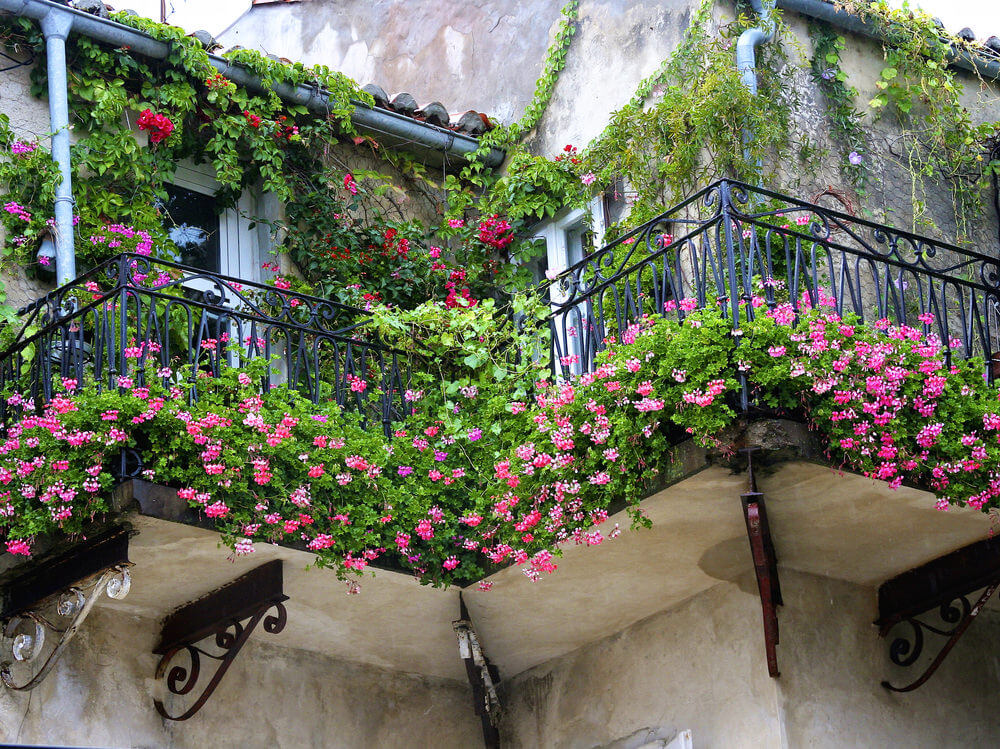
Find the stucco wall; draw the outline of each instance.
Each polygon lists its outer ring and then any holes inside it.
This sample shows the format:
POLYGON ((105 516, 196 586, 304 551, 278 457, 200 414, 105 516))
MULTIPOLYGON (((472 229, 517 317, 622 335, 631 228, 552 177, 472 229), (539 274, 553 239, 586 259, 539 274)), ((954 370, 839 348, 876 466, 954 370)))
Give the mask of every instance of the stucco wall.
MULTIPOLYGON (((506 122, 520 116, 529 101, 563 3, 484 0, 459 4, 414 0, 383 0, 371 3, 312 0, 303 3, 261 5, 253 8, 220 37, 226 45, 242 45, 341 70, 361 83, 376 81, 389 92, 410 91, 421 104, 438 98, 454 113, 473 107, 506 122)), ((694 0, 651 1, 584 0, 580 3, 578 28, 546 115, 528 142, 536 153, 554 155, 567 143, 583 146, 602 131, 609 114, 627 102, 639 83, 673 52, 697 4, 694 0)), ((875 179, 864 198, 857 196, 837 166, 845 146, 831 139, 824 101, 807 73, 811 49, 806 20, 791 11, 782 16, 795 36, 785 53, 798 68, 794 87, 801 100, 794 117, 796 129, 825 154, 802 163, 794 153, 777 165, 778 181, 767 185, 810 200, 829 187, 845 192, 862 216, 913 229, 913 189, 900 147, 898 126, 889 118, 868 121, 871 153, 865 154, 875 179)), ((844 33, 848 44, 841 61, 850 83, 859 89, 858 108, 866 111, 884 62, 881 46, 870 38, 844 33)), ((966 89, 965 102, 974 121, 1000 120, 1000 90, 961 70, 957 75, 966 89)), ((954 240, 956 228, 950 195, 943 185, 927 184, 927 195, 929 224, 916 225, 919 230, 954 240)), ((987 197, 985 215, 972 217, 974 246, 988 252, 997 252, 997 224, 987 197)), ((731 20, 734 6, 720 1, 715 8, 716 20, 731 20)), ((841 203, 823 198, 832 208, 843 209, 841 203)))
MULTIPOLYGON (((917 676, 901 672, 887 661, 887 642, 878 638, 875 626, 875 590, 782 569, 781 584, 785 605, 779 609, 780 643, 777 650, 781 676, 774 681, 767 676, 759 603, 752 578, 718 586, 673 609, 650 617, 614 635, 522 673, 507 683, 503 739, 515 747, 611 747, 633 749, 655 739, 668 739, 682 729, 692 729, 695 747, 885 747, 993 746, 1000 740, 996 717, 1000 699, 996 689, 999 625, 991 612, 976 621, 937 674, 921 690, 905 695, 891 694, 879 685, 884 678, 901 684, 917 676)), ((929 654, 938 643, 929 642, 929 654)))
MULTIPOLYGON (((37 99, 30 96, 30 67, 23 66, 0 73, 0 111, 9 117, 11 129, 17 134, 29 140, 40 139, 48 146, 46 136, 50 131, 48 105, 46 100, 37 99)), ((45 293, 50 287, 34 279, 29 279, 21 268, 15 268, 9 273, 5 273, 0 279, 5 285, 7 304, 16 307, 24 305, 45 293)), ((3 230, 0 228, 0 241, 3 241, 3 230)))
MULTIPOLYGON (((159 632, 157 622, 97 608, 86 622, 59 665, 37 689, 27 694, 0 690, 0 743, 118 747, 236 748, 259 747, 466 747, 482 745, 480 724, 471 708, 471 694, 466 684, 388 671, 251 639, 205 707, 189 721, 177 723, 161 720, 152 703, 157 658, 151 652, 159 632)), ((280 641, 280 635, 261 635, 280 641)))

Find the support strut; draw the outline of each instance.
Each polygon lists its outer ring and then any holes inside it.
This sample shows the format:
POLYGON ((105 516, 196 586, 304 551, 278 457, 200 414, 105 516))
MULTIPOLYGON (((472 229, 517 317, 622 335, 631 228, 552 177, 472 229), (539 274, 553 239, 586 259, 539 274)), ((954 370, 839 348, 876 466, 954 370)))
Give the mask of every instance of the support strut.
POLYGON ((891 662, 903 668, 915 666, 924 652, 926 635, 946 639, 940 650, 917 678, 902 687, 895 686, 887 680, 881 682, 883 687, 893 692, 908 692, 916 690, 931 678, 1000 586, 1000 538, 993 537, 964 547, 904 573, 884 583, 879 589, 879 618, 876 622, 881 637, 885 637, 897 627, 906 627, 889 644, 889 657, 891 662), (972 597, 978 590, 979 596, 973 601, 972 597))
POLYGON ((211 696, 258 623, 263 622, 263 629, 270 634, 281 633, 288 618, 283 602, 289 599, 282 593, 282 563, 274 559, 205 596, 180 608, 167 618, 162 630, 160 643, 153 652, 161 657, 154 676, 158 680, 165 678, 167 690, 174 695, 183 696, 192 692, 200 680, 202 656, 219 661, 219 666, 198 697, 187 709, 175 715, 171 714, 161 699, 155 699, 154 704, 159 714, 166 719, 177 721, 187 720, 197 713, 211 696), (186 650, 189 666, 175 665, 168 670, 169 663, 182 651, 186 650), (208 638, 214 638, 214 648, 221 652, 211 652, 198 644, 208 638), (276 613, 266 615, 272 607, 276 613))
POLYGON ((747 455, 749 490, 740 496, 761 603, 766 657, 769 676, 776 679, 780 674, 777 664, 776 647, 779 641, 779 632, 776 607, 783 604, 779 581, 776 556, 770 531, 763 494, 758 491, 751 457, 759 448, 749 448, 742 451, 747 455))
POLYGON ((451 622, 458 638, 460 656, 465 663, 468 679, 472 688, 475 713, 481 720, 485 749, 499 749, 500 744, 497 724, 499 717, 500 705, 495 686, 500 682, 499 672, 484 654, 477 635, 472 625, 468 611, 460 592, 460 619, 451 622))

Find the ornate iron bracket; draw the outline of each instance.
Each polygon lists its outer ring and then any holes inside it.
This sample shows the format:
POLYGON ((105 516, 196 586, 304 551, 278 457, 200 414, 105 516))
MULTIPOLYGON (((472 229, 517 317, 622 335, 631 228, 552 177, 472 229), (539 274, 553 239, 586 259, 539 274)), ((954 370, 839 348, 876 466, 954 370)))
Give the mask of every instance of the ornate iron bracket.
POLYGON ((916 618, 909 618, 903 621, 912 628, 912 640, 901 636, 894 639, 890 645, 889 656, 891 661, 900 667, 909 667, 916 663, 923 651, 924 643, 924 630, 939 636, 948 638, 941 650, 921 675, 914 681, 903 687, 896 687, 886 680, 881 682, 882 686, 894 692, 910 692, 922 686, 936 671, 958 641, 979 614, 985 604, 1000 585, 1000 580, 985 588, 975 604, 971 605, 967 596, 961 596, 950 602, 940 605, 938 613, 940 618, 945 625, 952 625, 951 628, 938 627, 916 618), (954 602, 960 602, 960 606, 956 606, 954 602))
POLYGON ((780 675, 777 664, 776 647, 779 641, 779 633, 776 606, 783 605, 779 581, 776 556, 770 531, 763 494, 758 492, 751 457, 759 448, 748 448, 740 451, 747 455, 749 483, 748 491, 740 496, 761 601, 766 657, 769 675, 774 679, 780 675))
POLYGON ((905 625, 909 631, 894 638, 889 645, 889 659, 896 665, 905 668, 914 667, 924 651, 927 633, 946 639, 941 649, 917 679, 902 687, 895 686, 886 680, 881 682, 883 687, 895 692, 909 692, 918 689, 935 673, 981 611, 985 604, 1000 586, 1000 538, 991 538, 963 548, 902 574, 879 587, 879 618, 876 622, 883 638, 897 627, 905 625), (940 623, 928 623, 927 614, 936 609, 940 623), (979 595, 972 604, 972 594, 978 591, 979 595))
POLYGON ((500 681, 499 672, 483 652, 463 598, 460 592, 460 619, 451 622, 458 638, 460 656, 465 663, 468 679, 472 688, 475 712, 481 718, 484 741, 486 749, 499 749, 499 734, 497 726, 501 706, 495 688, 500 681))
POLYGON ((0 679, 7 688, 18 691, 28 691, 38 686, 51 671, 90 613, 103 592, 113 599, 123 599, 131 589, 130 564, 127 557, 128 533, 125 528, 117 528, 65 553, 33 565, 24 573, 4 584, 4 600, 0 636, 4 653, 10 655, 0 665, 0 679), (55 641, 55 645, 43 660, 46 640, 55 641), (16 672, 34 673, 21 682, 16 672))
POLYGON ((289 599, 282 593, 282 562, 274 559, 205 596, 182 607, 166 618, 159 643, 153 653, 162 656, 156 668, 155 679, 165 679, 167 691, 181 697, 194 691, 201 675, 201 656, 218 661, 218 667, 193 704, 179 715, 171 715, 161 698, 154 699, 155 708, 162 717, 176 721, 187 720, 197 713, 211 696, 257 625, 262 621, 264 630, 271 634, 281 633, 286 623, 287 615, 283 602, 289 599), (189 666, 175 665, 168 670, 168 666, 181 651, 187 651, 189 666), (214 645, 221 652, 213 653, 197 645, 210 637, 214 638, 214 645), (274 607, 275 614, 266 615, 274 607))

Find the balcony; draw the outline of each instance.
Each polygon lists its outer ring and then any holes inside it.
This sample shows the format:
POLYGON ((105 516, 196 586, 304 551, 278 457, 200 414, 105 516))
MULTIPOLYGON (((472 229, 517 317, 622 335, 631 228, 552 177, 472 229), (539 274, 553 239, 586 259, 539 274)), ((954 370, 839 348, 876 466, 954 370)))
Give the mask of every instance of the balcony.
MULTIPOLYGON (((682 321, 687 309, 718 305, 738 339, 741 323, 761 311, 789 303, 795 313, 824 299, 842 316, 852 314, 869 323, 882 319, 918 327, 949 345, 949 357, 983 359, 990 380, 999 375, 998 348, 1000 329, 1000 259, 738 182, 719 181, 577 263, 548 285, 554 309, 550 321, 555 365, 566 375, 591 370, 608 336, 622 331, 645 315, 674 315, 682 321), (934 316, 930 324, 920 319, 928 313, 934 316)), ((748 408, 750 395, 744 385, 742 408, 748 408)))
MULTIPOLYGON (((260 386, 266 389, 283 382, 317 403, 332 401, 361 413, 368 423, 380 423, 386 430, 407 411, 403 398, 408 378, 401 353, 380 344, 365 326, 367 316, 363 310, 287 290, 236 279, 134 254, 122 253, 21 310, 21 325, 0 359, 0 392, 16 391, 38 403, 51 400, 56 383, 68 378, 100 389, 117 387, 125 377, 141 385, 152 363, 166 383, 186 388, 193 398, 193 380, 204 373, 218 374, 222 366, 241 367, 255 358, 273 361, 260 386)), ((7 401, 0 401, 0 419, 5 423, 13 414, 7 401)))

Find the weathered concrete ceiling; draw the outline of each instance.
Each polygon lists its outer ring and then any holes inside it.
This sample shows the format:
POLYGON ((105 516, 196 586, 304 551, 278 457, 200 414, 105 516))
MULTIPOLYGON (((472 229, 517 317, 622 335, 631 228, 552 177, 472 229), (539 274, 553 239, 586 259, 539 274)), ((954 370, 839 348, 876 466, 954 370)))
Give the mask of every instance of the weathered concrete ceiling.
MULTIPOLYGON (((753 591, 752 565, 738 496, 746 489, 746 475, 702 462, 691 474, 643 502, 654 528, 632 532, 624 512, 610 518, 607 528, 618 522, 624 530, 621 537, 595 548, 568 548, 555 574, 533 584, 515 567, 493 575, 493 591, 466 590, 464 595, 487 652, 507 677, 619 630, 661 610, 668 609, 722 581, 738 581, 753 591)), ((361 594, 350 596, 332 571, 307 567, 312 557, 300 551, 259 545, 256 554, 229 562, 215 532, 139 516, 129 556, 135 564, 133 591, 126 600, 101 605, 146 617, 161 618, 178 606, 208 592, 269 559, 283 558, 289 618, 285 632, 267 641, 397 670, 459 680, 465 677, 450 622, 458 617, 458 591, 422 587, 407 575, 382 571, 363 580, 361 594)), ((874 587, 901 572, 986 536, 990 519, 974 511, 938 512, 931 494, 907 487, 893 492, 883 484, 806 461, 792 461, 758 473, 758 486, 765 496, 779 566, 874 587)))

